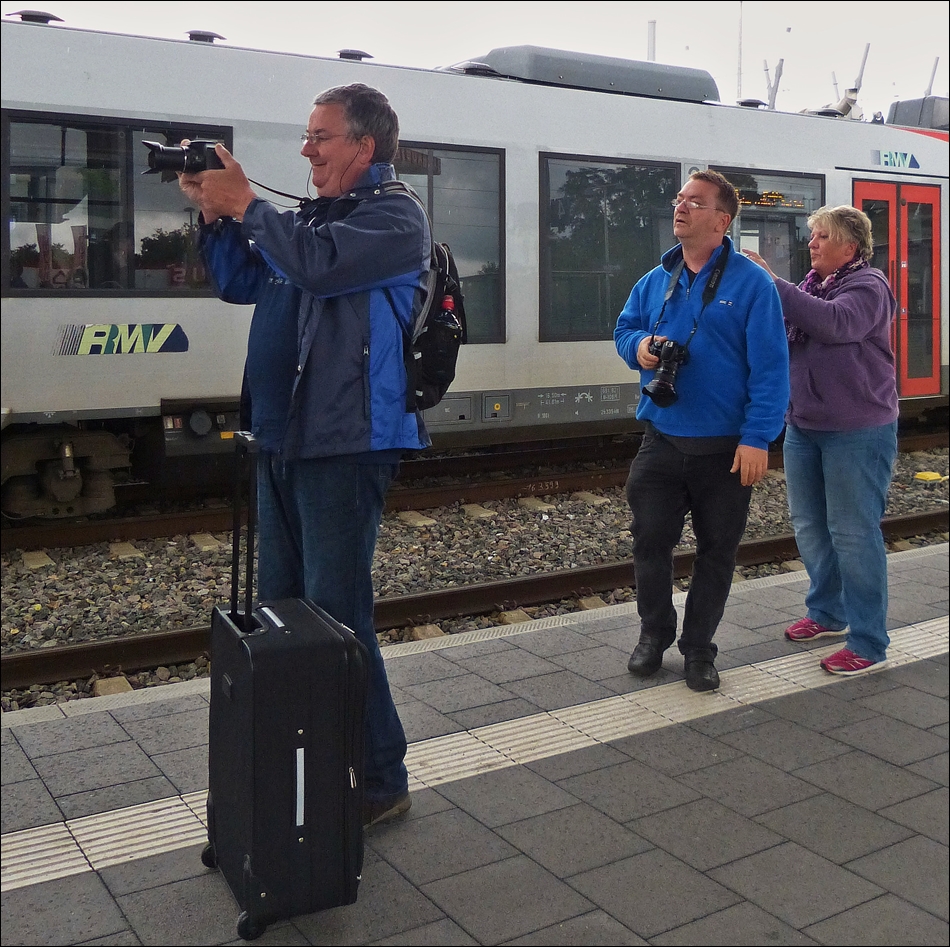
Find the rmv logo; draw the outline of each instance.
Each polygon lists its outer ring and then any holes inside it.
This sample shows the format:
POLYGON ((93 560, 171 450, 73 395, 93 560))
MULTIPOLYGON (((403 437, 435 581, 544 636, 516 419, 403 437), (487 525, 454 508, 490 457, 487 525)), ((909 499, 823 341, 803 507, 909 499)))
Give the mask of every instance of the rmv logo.
POLYGON ((188 351, 189 341, 182 328, 177 324, 103 324, 99 325, 67 325, 60 328, 59 355, 103 355, 145 353, 149 354, 188 351))
POLYGON ((918 169, 920 168, 919 162, 913 154, 893 151, 878 151, 873 153, 874 163, 886 167, 895 168, 918 169))

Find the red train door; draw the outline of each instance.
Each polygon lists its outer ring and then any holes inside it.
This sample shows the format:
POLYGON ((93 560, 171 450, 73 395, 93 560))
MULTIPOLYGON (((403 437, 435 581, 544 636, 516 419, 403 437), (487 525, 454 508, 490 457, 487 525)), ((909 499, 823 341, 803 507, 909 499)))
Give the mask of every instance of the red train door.
POLYGON ((897 299, 897 318, 892 337, 897 361, 898 389, 902 397, 940 394, 940 310, 940 194, 937 186, 862 181, 854 183, 854 205, 871 217, 875 253, 871 263, 886 274, 897 299))

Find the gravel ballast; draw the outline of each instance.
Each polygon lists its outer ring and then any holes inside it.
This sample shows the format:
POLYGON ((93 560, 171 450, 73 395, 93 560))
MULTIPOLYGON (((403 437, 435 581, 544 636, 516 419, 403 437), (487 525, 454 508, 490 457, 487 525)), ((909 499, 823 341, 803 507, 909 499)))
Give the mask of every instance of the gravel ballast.
MULTIPOLYGON (((125 544, 100 544, 34 553, 13 552, 2 556, 2 652, 6 654, 78 643, 87 640, 207 625, 212 608, 228 601, 230 585, 230 532, 210 537, 178 537, 125 544)), ((570 494, 526 500, 508 499, 484 503, 477 509, 459 505, 422 512, 426 521, 413 525, 405 515, 387 512, 380 531, 375 566, 376 595, 385 597, 616 561, 631 556, 629 513, 622 487, 585 495, 570 494)), ((948 506, 948 450, 900 453, 888 500, 887 515, 916 513, 948 506), (939 474, 942 480, 918 480, 921 471, 939 474)), ((745 538, 753 540, 790 532, 783 472, 772 471, 754 490, 745 538)), ((86 695, 47 687, 43 697, 3 694, 3 710, 86 695)), ((496 615, 439 623, 446 634, 499 623, 496 615)), ((206 673, 206 667, 162 669, 160 675, 172 681, 206 673)), ((526 609, 531 618, 573 609, 573 602, 526 609)), ((600 596, 609 603, 633 598, 632 589, 622 589, 600 596)), ((163 683, 156 674, 129 677, 135 687, 163 683)), ((776 571, 776 565, 741 570, 747 578, 776 571)), ((384 643, 403 640, 403 629, 380 635, 384 643)), ((681 546, 691 547, 693 539, 688 520, 681 546)))

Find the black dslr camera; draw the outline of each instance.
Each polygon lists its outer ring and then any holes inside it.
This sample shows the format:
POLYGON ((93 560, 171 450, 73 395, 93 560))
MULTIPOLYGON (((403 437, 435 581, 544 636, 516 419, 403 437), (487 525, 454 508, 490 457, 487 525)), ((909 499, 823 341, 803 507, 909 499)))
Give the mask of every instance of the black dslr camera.
POLYGON ((650 344, 648 351, 660 360, 653 379, 647 386, 642 389, 644 394, 651 398, 657 407, 664 408, 673 404, 678 398, 674 385, 679 367, 688 362, 688 349, 674 340, 669 339, 662 341, 653 339, 650 344))
POLYGON ((208 170, 218 170, 224 167, 214 150, 216 142, 208 140, 193 140, 186 146, 168 146, 155 142, 145 141, 141 142, 149 149, 148 160, 149 169, 144 174, 162 173, 164 182, 173 181, 178 173, 196 173, 208 170))

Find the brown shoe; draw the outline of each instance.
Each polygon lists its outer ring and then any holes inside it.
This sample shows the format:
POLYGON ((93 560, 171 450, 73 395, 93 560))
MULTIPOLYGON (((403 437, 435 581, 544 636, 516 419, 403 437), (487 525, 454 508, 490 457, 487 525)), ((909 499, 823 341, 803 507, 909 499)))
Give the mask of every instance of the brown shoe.
POLYGON ((404 794, 381 800, 370 800, 364 801, 362 811, 362 823, 364 828, 394 819, 408 812, 411 806, 410 794, 407 790, 404 794))

